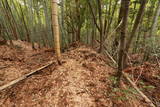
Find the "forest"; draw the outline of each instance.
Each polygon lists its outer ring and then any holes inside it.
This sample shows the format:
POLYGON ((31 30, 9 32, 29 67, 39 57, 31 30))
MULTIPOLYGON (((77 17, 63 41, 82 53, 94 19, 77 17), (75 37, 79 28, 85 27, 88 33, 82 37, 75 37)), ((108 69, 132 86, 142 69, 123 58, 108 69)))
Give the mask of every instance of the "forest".
POLYGON ((0 107, 160 107, 160 0, 0 0, 0 107))

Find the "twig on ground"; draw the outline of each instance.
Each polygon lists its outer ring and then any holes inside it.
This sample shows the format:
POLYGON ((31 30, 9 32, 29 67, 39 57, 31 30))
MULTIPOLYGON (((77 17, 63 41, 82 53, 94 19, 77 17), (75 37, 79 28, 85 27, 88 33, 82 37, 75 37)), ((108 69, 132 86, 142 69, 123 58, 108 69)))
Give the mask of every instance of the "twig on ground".
MULTIPOLYGON (((132 68, 133 66, 133 65, 131 61, 131 57, 129 56, 127 52, 124 53, 127 55, 128 61, 131 66, 132 68)), ((132 72, 132 76, 131 74, 132 77, 133 82, 134 80, 134 73, 133 69, 131 69, 132 72)))
POLYGON ((108 51, 105 50, 105 52, 110 59, 115 63, 113 64, 117 64, 117 63, 114 59, 108 52, 108 51))
POLYGON ((9 87, 14 85, 23 80, 29 77, 39 71, 40 71, 53 64, 53 61, 50 61, 48 64, 41 67, 35 70, 34 70, 31 72, 25 75, 24 75, 21 77, 15 80, 14 80, 7 84, 0 87, 0 91, 1 91, 9 87))
POLYGON ((134 82, 136 85, 136 83, 139 79, 142 74, 143 71, 141 67, 140 69, 140 73, 137 78, 134 82))

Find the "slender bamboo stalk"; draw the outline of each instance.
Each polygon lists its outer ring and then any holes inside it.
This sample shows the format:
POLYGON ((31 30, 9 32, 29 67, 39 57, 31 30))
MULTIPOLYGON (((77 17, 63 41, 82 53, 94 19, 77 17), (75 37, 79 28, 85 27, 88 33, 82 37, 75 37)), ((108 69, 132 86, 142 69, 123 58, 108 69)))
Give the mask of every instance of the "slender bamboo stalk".
POLYGON ((54 46, 57 58, 58 63, 61 64, 61 59, 60 44, 60 36, 59 38, 60 35, 59 30, 58 15, 57 1, 55 0, 51 0, 52 15, 52 20, 53 32, 54 36, 53 34, 54 38, 54 46))

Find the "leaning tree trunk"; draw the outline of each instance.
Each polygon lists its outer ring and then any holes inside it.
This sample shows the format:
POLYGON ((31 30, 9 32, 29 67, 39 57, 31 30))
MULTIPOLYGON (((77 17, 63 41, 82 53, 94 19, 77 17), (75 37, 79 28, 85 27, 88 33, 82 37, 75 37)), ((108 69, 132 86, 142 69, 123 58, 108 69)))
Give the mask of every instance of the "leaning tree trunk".
POLYGON ((52 1, 51 5, 52 11, 52 22, 53 30, 54 34, 53 32, 54 36, 54 45, 57 58, 58 63, 60 64, 61 63, 60 59, 61 59, 60 44, 60 36, 59 38, 60 35, 59 30, 58 15, 57 1, 55 0, 50 0, 52 1))

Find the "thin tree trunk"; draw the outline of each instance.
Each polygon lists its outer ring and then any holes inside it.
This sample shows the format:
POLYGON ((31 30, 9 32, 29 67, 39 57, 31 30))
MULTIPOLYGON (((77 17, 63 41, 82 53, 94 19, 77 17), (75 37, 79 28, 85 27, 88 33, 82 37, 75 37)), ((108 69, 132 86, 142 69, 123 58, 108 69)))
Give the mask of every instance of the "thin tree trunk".
POLYGON ((2 35, 2 26, 0 22, 0 37, 2 37, 1 33, 2 35))
POLYGON ((104 33, 104 29, 102 17, 102 13, 101 0, 97 0, 98 6, 99 19, 100 25, 100 45, 99 52, 100 54, 103 50, 103 41, 104 33))
POLYGON ((68 44, 68 40, 67 42, 68 36, 65 36, 65 24, 64 19, 65 21, 64 16, 64 2, 65 4, 64 0, 61 0, 61 15, 60 19, 61 27, 61 34, 62 38, 61 36, 62 40, 61 38, 62 42, 62 46, 60 47, 69 47, 67 46, 68 44))
MULTIPOLYGON (((158 2, 158 3, 157 7, 155 11, 155 14, 153 18, 153 22, 151 26, 151 29, 149 33, 149 37, 153 37, 152 36, 154 37, 154 41, 151 41, 152 43, 155 42, 155 36, 154 36, 156 32, 157 28, 156 29, 158 22, 158 18, 160 14, 160 0, 158 2)), ((144 60, 147 61, 149 58, 150 54, 152 50, 151 46, 147 46, 147 49, 144 56, 144 60)), ((153 47, 153 44, 152 45, 153 47)))
POLYGON ((8 10, 10 13, 10 17, 12 18, 13 30, 14 28, 14 33, 17 37, 18 40, 18 33, 17 24, 14 17, 11 7, 9 5, 8 1, 6 0, 7 8, 8 6, 8 10))
POLYGON ((25 19, 24 14, 22 8, 22 7, 19 3, 20 10, 22 15, 22 19, 24 24, 24 27, 26 31, 26 38, 27 42, 30 42, 31 41, 29 32, 25 19))
POLYGON ((127 28, 128 18, 129 8, 130 0, 122 0, 121 3, 121 12, 120 12, 122 15, 122 23, 121 27, 120 42, 119 56, 118 63, 118 70, 117 74, 118 80, 117 78, 119 84, 121 79, 122 73, 123 68, 124 70, 124 64, 123 66, 124 62, 124 55, 125 51, 124 53, 125 49, 125 44, 126 32, 127 28))
POLYGON ((97 22, 96 15, 94 13, 93 9, 89 0, 87 0, 87 2, 89 6, 91 13, 93 17, 94 25, 95 23, 96 27, 100 33, 100 28, 97 22))
POLYGON ((118 0, 116 0, 114 6, 113 5, 113 10, 111 16, 111 17, 107 26, 106 33, 106 35, 105 40, 108 36, 108 34, 110 30, 111 26, 114 16, 116 9, 117 8, 118 0))
POLYGON ((54 45, 56 53, 58 63, 61 64, 61 59, 60 44, 60 36, 59 38, 60 35, 59 30, 58 15, 57 1, 55 0, 50 0, 52 1, 51 5, 52 9, 52 23, 54 34, 54 45))
POLYGON ((127 62, 127 54, 131 45, 133 38, 134 37, 136 33, 140 23, 142 19, 145 8, 147 1, 148 0, 142 0, 141 2, 141 6, 140 7, 137 15, 136 18, 134 25, 132 30, 131 35, 127 42, 127 44, 125 48, 125 53, 124 58, 125 62, 124 60, 124 65, 126 68, 127 62))
MULTIPOLYGON (((135 11, 132 16, 131 23, 132 25, 135 18, 135 11)), ((137 2, 137 1, 132 2, 134 3, 134 8, 132 9, 136 10, 137 2)))
POLYGON ((80 5, 79 0, 75 0, 76 8, 76 14, 78 23, 77 21, 76 37, 76 41, 80 41, 81 29, 81 20, 80 9, 80 5))
POLYGON ((47 42, 48 42, 48 45, 51 46, 51 44, 49 38, 49 37, 51 34, 50 30, 51 30, 50 18, 49 18, 47 6, 47 1, 45 0, 43 1, 44 11, 45 17, 46 29, 45 33, 47 42))
POLYGON ((152 25, 150 33, 150 37, 155 33, 157 24, 158 22, 158 18, 160 14, 160 0, 158 1, 158 5, 154 16, 152 25))
MULTIPOLYGON (((115 37, 112 45, 112 49, 113 53, 118 47, 119 43, 119 35, 115 35, 115 37)), ((119 10, 118 22, 116 26, 120 24, 122 20, 123 16, 122 12, 123 14, 123 7, 121 6, 119 10)), ((119 26, 116 30, 116 32, 121 32, 119 31, 121 30, 119 26)), ((118 4, 118 1, 117 2, 118 4)))
POLYGON ((4 11, 8 20, 12 31, 13 36, 17 41, 18 39, 18 35, 15 27, 12 22, 11 17, 11 15, 9 13, 9 6, 7 1, 4 3, 2 0, 2 4, 4 8, 4 11), (5 5, 5 3, 6 3, 6 4, 5 5))

